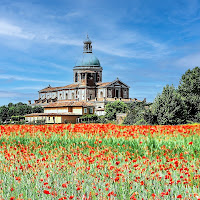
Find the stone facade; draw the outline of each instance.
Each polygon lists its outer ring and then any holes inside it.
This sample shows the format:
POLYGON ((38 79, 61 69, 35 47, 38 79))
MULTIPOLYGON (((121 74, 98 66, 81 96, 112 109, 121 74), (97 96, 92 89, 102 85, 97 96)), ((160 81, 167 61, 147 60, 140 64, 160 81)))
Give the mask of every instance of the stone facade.
POLYGON ((129 100, 129 86, 124 83, 120 80, 118 78, 111 82, 102 82, 102 74, 103 68, 102 68, 98 59, 92 52, 92 44, 91 40, 87 37, 87 38, 84 42, 83 50, 83 54, 77 62, 73 70, 73 82, 72 84, 60 87, 53 87, 49 86, 39 91, 39 99, 35 100, 34 105, 40 105, 44 106, 50 103, 64 100, 73 101, 90 101, 97 105, 99 101, 102 106, 95 106, 97 110, 102 111, 99 113, 104 113, 105 101, 102 101, 102 99, 129 100))

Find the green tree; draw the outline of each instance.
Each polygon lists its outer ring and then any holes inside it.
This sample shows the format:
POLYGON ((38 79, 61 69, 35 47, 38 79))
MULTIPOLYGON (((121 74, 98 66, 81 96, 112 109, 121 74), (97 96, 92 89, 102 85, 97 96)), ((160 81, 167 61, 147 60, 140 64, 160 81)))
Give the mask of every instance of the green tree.
POLYGON ((43 107, 39 106, 36 106, 32 108, 32 107, 24 103, 20 102, 16 104, 10 103, 9 102, 8 106, 1 106, 0 109, 0 121, 4 121, 9 120, 13 117, 17 116, 18 118, 21 117, 22 117, 27 114, 34 113, 43 113, 44 111, 43 107))
POLYGON ((1 106, 0 109, 0 121, 4 121, 3 122, 8 119, 9 119, 8 112, 8 107, 4 105, 5 106, 1 106))
POLYGON ((44 108, 40 106, 35 106, 32 108, 32 112, 35 113, 43 113, 44 112, 44 108))
POLYGON ((185 74, 183 74, 180 80, 178 88, 178 93, 180 94, 183 99, 186 106, 187 113, 186 118, 189 121, 200 122, 200 68, 198 67, 196 67, 191 70, 190 69, 185 72, 185 74))
POLYGON ((116 114, 119 113, 126 113, 127 110, 127 106, 124 102, 120 101, 116 101, 114 102, 108 102, 110 103, 106 104, 105 109, 106 115, 105 113, 105 118, 109 120, 116 120, 116 114))
POLYGON ((172 84, 172 86, 166 85, 167 86, 163 88, 162 94, 157 95, 151 107, 153 115, 156 117, 156 122, 159 124, 164 125, 171 124, 169 125, 180 124, 185 123, 185 113, 186 115, 185 109, 185 105, 180 95, 176 90, 172 84))
POLYGON ((142 102, 132 102, 132 103, 128 105, 127 117, 125 118, 124 123, 129 125, 136 124, 140 125, 151 124, 153 123, 152 117, 152 113, 151 113, 149 108, 151 104, 150 103, 142 102))

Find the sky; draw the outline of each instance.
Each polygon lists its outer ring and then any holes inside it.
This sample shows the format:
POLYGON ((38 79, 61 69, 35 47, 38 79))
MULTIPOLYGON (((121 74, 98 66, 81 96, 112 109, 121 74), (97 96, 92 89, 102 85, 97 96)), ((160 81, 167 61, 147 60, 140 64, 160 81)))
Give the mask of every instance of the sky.
POLYGON ((188 70, 200 65, 200 0, 168 0, 164 1, 156 0, 57 0, 37 0, 33 1, 29 0, 0 0, 0 105, 5 105, 11 102, 15 103, 38 99, 38 91, 48 86, 64 86, 73 83, 73 69, 79 57, 81 57, 83 48, 83 41, 88 34, 93 43, 93 53, 100 61, 103 71, 103 82, 110 82, 118 78, 123 82, 130 86, 130 97, 142 100, 146 98, 148 102, 152 102, 158 93, 161 93, 163 88, 166 84, 178 86, 181 76, 188 70))

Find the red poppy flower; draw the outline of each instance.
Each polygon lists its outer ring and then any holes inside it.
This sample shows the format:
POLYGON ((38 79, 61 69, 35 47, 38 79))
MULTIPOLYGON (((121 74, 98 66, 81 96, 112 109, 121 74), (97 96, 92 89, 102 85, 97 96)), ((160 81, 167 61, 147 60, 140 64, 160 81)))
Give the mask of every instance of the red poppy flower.
POLYGON ((43 193, 47 194, 51 194, 48 190, 44 190, 43 193))
POLYGON ((182 198, 182 195, 178 195, 177 198, 182 198))

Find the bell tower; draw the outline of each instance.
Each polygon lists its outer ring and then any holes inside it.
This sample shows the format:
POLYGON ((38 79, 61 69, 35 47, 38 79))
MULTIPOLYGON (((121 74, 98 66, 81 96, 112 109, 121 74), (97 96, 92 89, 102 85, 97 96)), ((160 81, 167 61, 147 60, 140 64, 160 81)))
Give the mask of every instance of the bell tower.
POLYGON ((83 53, 92 53, 92 44, 91 46, 92 42, 89 38, 87 34, 87 37, 85 41, 83 42, 84 44, 83 49, 83 53))
POLYGON ((92 49, 92 42, 88 36, 88 34, 86 38, 83 42, 83 51, 82 55, 78 60, 74 68, 73 67, 74 77, 74 83, 78 83, 84 85, 91 86, 95 86, 96 84, 97 83, 102 82, 102 72, 103 68, 101 66, 98 58, 93 54, 92 49))

